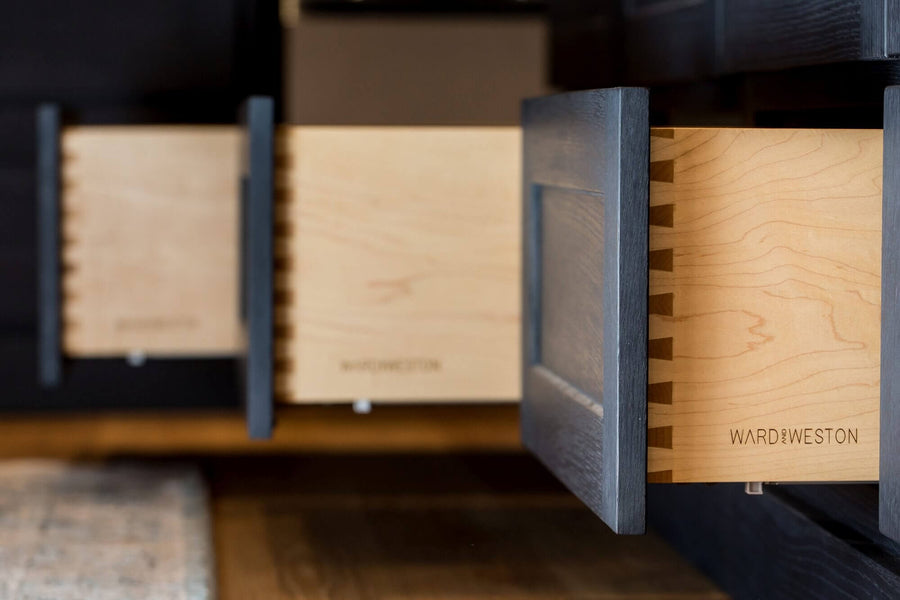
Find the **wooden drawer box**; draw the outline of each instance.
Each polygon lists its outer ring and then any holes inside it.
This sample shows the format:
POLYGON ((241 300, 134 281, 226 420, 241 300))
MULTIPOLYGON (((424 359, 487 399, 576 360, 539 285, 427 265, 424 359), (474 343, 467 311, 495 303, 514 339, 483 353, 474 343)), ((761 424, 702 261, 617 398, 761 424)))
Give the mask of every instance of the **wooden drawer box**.
POLYGON ((65 127, 60 137, 61 167, 60 215, 61 221, 62 351, 72 358, 120 356, 133 352, 150 356, 231 355, 241 351, 241 329, 239 319, 239 207, 238 196, 240 133, 237 127, 151 126, 65 127))
POLYGON ((282 127, 276 159, 276 394, 286 402, 337 401, 360 398, 383 401, 515 400, 520 397, 519 337, 520 333, 520 129, 512 127, 282 127))
POLYGON ((869 481, 878 479, 881 282, 882 131, 878 130, 651 129, 650 146, 648 408, 648 476, 650 481, 869 481))
MULTIPOLYGON (((286 402, 512 400, 522 396, 522 440, 617 532, 643 531, 645 483, 686 482, 884 481, 892 435, 893 403, 884 391, 894 374, 881 367, 900 345, 881 348, 892 305, 884 307, 882 257, 897 254, 882 233, 886 155, 891 157, 882 130, 650 129, 646 90, 618 89, 565 94, 525 102, 521 128, 373 128, 291 127, 278 130, 268 164, 271 170, 273 354, 267 363, 276 398, 286 402)), ((72 357, 122 353, 130 349, 164 353, 233 352, 240 345, 238 240, 242 228, 236 184, 239 137, 235 129, 173 131, 74 129, 63 132, 64 349, 72 357), (141 173, 120 181, 124 168, 106 176, 101 164, 140 155, 141 173), (131 310, 155 326, 133 331, 116 323, 131 310), (206 337, 163 328, 169 320, 212 332, 206 337), (138 209, 110 222, 124 202, 138 209), (131 135, 142 150, 115 147, 131 135), (166 242, 145 233, 153 223, 166 242), (127 280, 131 293, 111 289, 127 280), (153 146, 169 134, 166 150, 153 146)), ((884 277, 898 280, 887 260, 884 277)))
POLYGON ((649 129, 646 91, 615 88, 526 101, 523 114, 524 178, 523 441, 617 532, 640 532, 644 528, 643 502, 646 482, 692 482, 883 481, 897 478, 891 453, 896 429, 886 423, 896 401, 888 394, 898 344, 882 348, 882 335, 891 340, 890 302, 882 312, 882 293, 896 303, 895 244, 882 223, 895 223, 885 211, 895 202, 887 170, 897 150, 884 140, 896 130, 649 129))
MULTIPOLYGON (((649 240, 646 266, 619 270, 618 286, 649 280, 646 312, 634 317, 647 319, 646 365, 647 463, 648 482, 867 481, 878 480, 881 281, 882 131, 876 130, 650 129, 647 227, 633 233, 649 240)), ((606 334, 605 244, 629 242, 607 230, 610 206, 602 192, 554 184, 534 184, 530 209, 532 245, 531 301, 539 305, 528 322, 540 344, 537 376, 576 389, 584 401, 598 396, 609 368, 598 348, 606 334)), ((635 364, 622 364, 624 375, 642 370, 635 364)))
MULTIPOLYGON (((381 401, 512 401, 520 398, 520 129, 516 127, 361 127, 287 126, 277 129, 274 156, 273 293, 275 398, 292 403, 351 401, 360 398, 381 401)), ((74 358, 138 355, 156 357, 235 355, 244 348, 240 312, 240 129, 236 127, 75 127, 61 130, 61 344, 64 355, 74 358)))

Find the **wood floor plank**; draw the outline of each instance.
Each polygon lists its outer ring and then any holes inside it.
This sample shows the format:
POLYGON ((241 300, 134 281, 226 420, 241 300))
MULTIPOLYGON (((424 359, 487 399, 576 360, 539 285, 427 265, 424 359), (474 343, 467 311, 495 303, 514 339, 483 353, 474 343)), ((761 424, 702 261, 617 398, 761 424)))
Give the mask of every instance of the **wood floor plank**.
POLYGON ((219 598, 225 600, 484 598, 548 599, 553 598, 723 598, 721 593, 656 536, 616 536, 518 445, 516 406, 459 407, 378 407, 369 415, 354 415, 347 406, 286 411, 273 442, 248 442, 239 415, 223 413, 83 415, 7 415, 0 423, 0 456, 95 458, 134 455, 162 460, 191 455, 200 460, 210 485, 219 598))
POLYGON ((254 598, 281 599, 409 599, 432 598, 472 599, 627 598, 722 598, 726 597, 656 536, 615 536, 592 513, 556 483, 534 459, 524 455, 462 456, 398 456, 394 455, 220 460, 211 466, 220 598, 224 600, 254 598))
POLYGON ((276 428, 272 440, 258 441, 248 439, 242 412, 211 411, 51 414, 45 413, 6 415, 0 421, 0 458, 27 457, 66 457, 99 458, 118 455, 259 454, 309 452, 355 453, 520 451, 517 405, 394 406, 375 405, 370 414, 355 414, 349 406, 286 407, 276 411, 276 428))

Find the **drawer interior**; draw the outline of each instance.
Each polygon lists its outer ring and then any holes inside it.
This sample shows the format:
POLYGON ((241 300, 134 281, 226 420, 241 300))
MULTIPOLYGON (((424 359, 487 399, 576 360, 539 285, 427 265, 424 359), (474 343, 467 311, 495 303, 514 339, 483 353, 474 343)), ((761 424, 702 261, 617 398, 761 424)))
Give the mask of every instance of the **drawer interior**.
POLYGON ((866 481, 878 479, 881 308, 882 130, 658 129, 651 132, 650 151, 648 477, 650 482, 767 481, 866 481))

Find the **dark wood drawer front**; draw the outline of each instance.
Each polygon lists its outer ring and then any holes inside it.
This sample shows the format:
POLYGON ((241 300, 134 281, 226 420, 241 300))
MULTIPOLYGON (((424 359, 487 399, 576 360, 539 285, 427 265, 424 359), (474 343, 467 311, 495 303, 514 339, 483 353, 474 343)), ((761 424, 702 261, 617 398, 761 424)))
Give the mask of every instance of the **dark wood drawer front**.
POLYGON ((882 233, 882 297, 880 417, 879 488, 879 526, 882 534, 900 541, 900 434, 900 351, 900 262, 900 86, 892 86, 885 91, 884 108, 884 139, 882 233))
POLYGON ((524 443, 569 487, 618 533, 642 530, 646 482, 844 482, 880 480, 880 527, 885 536, 900 537, 897 392, 900 343, 897 311, 900 280, 897 154, 900 147, 900 88, 887 89, 883 130, 648 129, 645 93, 631 89, 596 90, 527 101, 524 108, 524 329, 522 430, 524 443), (766 274, 790 272, 790 284, 818 290, 812 295, 785 293, 783 279, 766 274), (746 342, 747 331, 766 334, 765 343, 746 342), (852 337, 855 346, 845 346, 841 331, 852 337), (757 321, 742 323, 741 314, 754 314, 757 321), (830 313, 811 308, 837 305, 830 313))
POLYGON ((647 279, 633 274, 647 272, 648 170, 628 168, 628 164, 648 164, 648 92, 625 88, 573 93, 526 101, 523 110, 524 177, 523 372, 522 430, 524 443, 571 489, 614 530, 620 533, 641 533, 644 529, 646 469, 647 279))

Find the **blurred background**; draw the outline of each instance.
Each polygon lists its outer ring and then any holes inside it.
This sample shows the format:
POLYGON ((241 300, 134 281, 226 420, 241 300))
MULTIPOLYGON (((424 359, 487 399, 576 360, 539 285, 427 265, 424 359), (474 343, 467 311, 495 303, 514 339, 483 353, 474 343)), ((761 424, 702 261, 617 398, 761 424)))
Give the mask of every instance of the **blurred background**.
POLYGON ((815 127, 882 127, 882 90, 900 81, 897 9, 892 2, 836 1, 801 2, 716 0, 156 0, 9 1, 0 6, 0 411, 0 457, 174 457, 200 465, 210 486, 222 597, 304 597, 313 588, 344 597, 550 597, 776 597, 800 593, 821 597, 896 597, 900 586, 900 546, 878 534, 876 486, 782 486, 757 499, 744 495, 742 486, 650 486, 648 515, 657 532, 645 538, 616 538, 519 447, 516 408, 378 408, 361 423, 318 407, 285 410, 274 442, 251 444, 242 428, 239 368, 233 359, 150 360, 136 368, 122 359, 78 360, 67 364, 65 384, 54 391, 38 388, 37 367, 35 108, 41 101, 61 104, 67 124, 235 123, 240 102, 252 94, 273 96, 279 122, 312 125, 518 125, 520 99, 558 91, 625 85, 651 87, 651 125, 736 125, 815 127), (421 565, 431 566, 402 593, 365 582, 388 580, 421 565), (337 584, 366 564, 379 573, 351 588, 337 584), (369 559, 377 552, 393 570, 378 571, 369 559), (316 563, 319 580, 295 567, 316 563), (363 539, 358 553, 346 551, 363 539))
POLYGON ((517 125, 520 99, 554 91, 623 85, 651 86, 652 125, 739 125, 881 127, 881 90, 898 76, 896 62, 888 59, 877 37, 878 20, 859 2, 831 2, 822 14, 793 4, 702 1, 488 0, 483 2, 394 0, 220 1, 138 1, 127 4, 91 0, 75 3, 13 1, 5 3, 0 28, 0 303, 0 407, 8 409, 143 406, 238 406, 232 360, 149 361, 137 370, 118 360, 76 361, 68 366, 66 389, 43 392, 36 387, 35 355, 36 307, 35 135, 33 113, 36 103, 52 101, 63 105, 67 123, 235 123, 239 102, 253 93, 273 96, 282 122, 298 124, 517 125))

